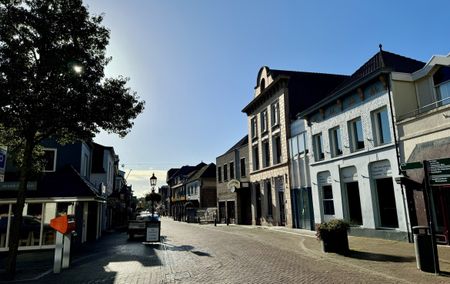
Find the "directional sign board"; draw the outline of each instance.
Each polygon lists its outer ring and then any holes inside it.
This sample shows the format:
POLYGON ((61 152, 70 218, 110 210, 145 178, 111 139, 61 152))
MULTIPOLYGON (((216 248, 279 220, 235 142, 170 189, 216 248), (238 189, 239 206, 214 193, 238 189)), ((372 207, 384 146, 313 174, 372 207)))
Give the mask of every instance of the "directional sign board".
POLYGON ((402 171, 416 169, 422 169, 423 167, 423 166, 422 162, 412 162, 408 163, 402 163, 400 164, 400 168, 402 171))
POLYGON ((450 185, 450 157, 445 159, 429 160, 429 164, 430 184, 433 185, 450 185))

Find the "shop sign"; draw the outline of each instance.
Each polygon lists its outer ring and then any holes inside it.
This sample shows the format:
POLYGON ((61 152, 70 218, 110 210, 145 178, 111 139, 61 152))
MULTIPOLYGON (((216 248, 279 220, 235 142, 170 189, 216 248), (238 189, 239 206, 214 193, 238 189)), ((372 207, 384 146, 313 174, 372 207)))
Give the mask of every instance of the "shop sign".
POLYGON ((429 160, 429 164, 430 184, 433 185, 449 185, 450 183, 450 158, 445 159, 429 160))

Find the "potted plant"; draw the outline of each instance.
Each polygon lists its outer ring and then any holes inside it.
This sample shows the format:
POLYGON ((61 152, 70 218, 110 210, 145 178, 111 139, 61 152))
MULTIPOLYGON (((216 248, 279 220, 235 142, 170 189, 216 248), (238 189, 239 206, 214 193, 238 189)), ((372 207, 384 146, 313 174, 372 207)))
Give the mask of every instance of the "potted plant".
POLYGON ((333 220, 316 225, 316 235, 319 241, 320 240, 322 244, 322 248, 324 252, 333 252, 345 255, 349 253, 348 235, 347 234, 349 228, 349 224, 345 221, 340 219, 333 219, 333 220))

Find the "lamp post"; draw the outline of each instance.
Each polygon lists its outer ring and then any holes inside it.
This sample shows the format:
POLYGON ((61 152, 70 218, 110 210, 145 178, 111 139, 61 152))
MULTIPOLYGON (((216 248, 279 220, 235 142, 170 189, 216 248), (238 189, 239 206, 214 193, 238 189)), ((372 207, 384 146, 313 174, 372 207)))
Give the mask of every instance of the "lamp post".
MULTIPOLYGON (((154 188, 157 182, 157 179, 153 172, 152 177, 150 177, 150 185, 152 189, 151 195, 154 195, 155 193, 154 188)), ((151 198, 152 214, 152 218, 154 214, 154 198, 151 198)))

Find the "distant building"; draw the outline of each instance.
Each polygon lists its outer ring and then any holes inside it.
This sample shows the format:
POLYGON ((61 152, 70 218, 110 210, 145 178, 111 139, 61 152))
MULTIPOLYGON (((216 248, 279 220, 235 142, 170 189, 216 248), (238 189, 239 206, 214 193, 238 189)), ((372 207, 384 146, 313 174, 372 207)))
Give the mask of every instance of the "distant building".
POLYGON ((308 135, 310 139, 310 173, 315 224, 337 218, 348 220, 352 226, 351 234, 369 235, 387 238, 406 240, 410 229, 406 196, 400 185, 395 182, 395 178, 399 177, 399 163, 398 146, 396 138, 395 116, 396 110, 392 103, 393 98, 399 99, 402 94, 397 90, 391 79, 394 72, 414 72, 425 66, 422 62, 385 51, 381 50, 367 61, 342 84, 324 99, 303 111, 298 116, 308 121, 308 135))
MULTIPOLYGON (((410 72, 391 72, 392 89, 394 93, 393 101, 395 107, 401 162, 406 163, 420 163, 424 160, 450 159, 450 54, 446 56, 434 56, 420 69, 410 72)), ((424 171, 422 167, 418 169, 411 169, 403 171, 402 183, 406 190, 410 212, 411 226, 421 225, 429 226, 425 209, 427 205, 424 193, 424 171)), ((443 173, 441 182, 432 183, 434 205, 431 209, 436 223, 435 229, 438 243, 450 245, 450 196, 448 174, 443 173)))
POLYGON ((288 144, 290 122, 295 119, 295 115, 302 110, 307 108, 323 98, 347 78, 346 76, 338 75, 288 71, 271 69, 263 66, 258 73, 253 100, 242 111, 247 114, 249 134, 248 142, 250 167, 249 168, 252 196, 252 224, 292 226, 291 185, 288 159, 289 155, 288 144))
POLYGON ((239 224, 252 224, 251 203, 251 195, 249 173, 249 166, 248 135, 246 135, 226 152, 222 155, 216 158, 217 172, 217 196, 218 220, 223 223, 227 222, 239 224))

